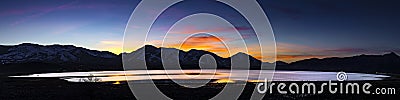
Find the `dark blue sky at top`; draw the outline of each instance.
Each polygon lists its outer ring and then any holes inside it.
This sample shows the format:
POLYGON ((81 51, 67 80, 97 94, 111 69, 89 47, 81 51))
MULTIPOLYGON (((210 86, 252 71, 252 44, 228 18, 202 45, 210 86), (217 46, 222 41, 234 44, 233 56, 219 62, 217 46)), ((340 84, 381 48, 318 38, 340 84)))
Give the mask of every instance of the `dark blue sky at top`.
POLYGON ((108 41, 113 40, 121 40, 123 35, 124 30, 126 23, 129 19, 131 13, 136 5, 140 1, 126 0, 115 1, 105 0, 42 0, 38 1, 28 0, 11 0, 9 1, 1 1, 0 6, 0 43, 14 45, 23 42, 31 42, 43 44, 51 44, 55 43, 62 44, 72 44, 93 49, 102 49, 97 46, 98 42, 106 40, 108 41))
MULTIPOLYGON (((322 0, 258 0, 258 1, 268 16, 274 31, 278 45, 285 49, 289 49, 296 55, 328 55, 348 55, 364 53, 381 53, 389 51, 400 52, 400 24, 400 5, 400 1, 396 0, 322 0), (336 52, 345 52, 342 54, 336 52)), ((112 41, 122 41, 124 29, 131 13, 139 2, 136 0, 37 0, 7 0, 5 1, 0 1, 0 44, 5 44, 12 45, 24 42, 31 42, 43 44, 51 44, 55 43, 64 44, 72 44, 93 49, 108 50, 104 47, 111 45, 118 45, 118 43, 112 41)), ((228 7, 207 3, 204 2, 185 6, 178 7, 174 10, 162 20, 158 20, 155 25, 161 27, 165 25, 169 25, 171 21, 190 10, 198 8, 203 8, 208 11, 218 13, 227 18, 240 26, 247 24, 239 25, 243 22, 242 18, 233 13, 234 11, 228 7)))
POLYGON ((327 47, 331 46, 338 47, 399 47, 400 40, 398 39, 400 31, 398 27, 400 20, 400 10, 399 1, 393 0, 374 1, 366 0, 277 0, 260 0, 270 18, 271 23, 274 27, 274 30, 277 35, 278 40, 294 43, 302 43, 322 47, 327 47))

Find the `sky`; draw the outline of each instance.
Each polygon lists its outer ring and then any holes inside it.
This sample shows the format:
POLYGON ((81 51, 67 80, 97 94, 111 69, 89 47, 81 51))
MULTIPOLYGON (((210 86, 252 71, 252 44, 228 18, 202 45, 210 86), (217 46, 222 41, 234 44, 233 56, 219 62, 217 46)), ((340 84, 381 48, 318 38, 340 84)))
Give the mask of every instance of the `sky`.
MULTIPOLYGON (((400 53, 400 33, 399 26, 400 20, 399 5, 400 1, 396 0, 373 1, 361 0, 257 0, 268 17, 276 39, 278 59, 287 62, 291 62, 311 58, 340 57, 352 56, 362 54, 381 54, 389 52, 393 52, 400 53)), ((108 51, 118 54, 122 52, 122 47, 124 32, 128 21, 135 8, 140 1, 136 0, 46 0, 9 0, 0 2, 0 45, 15 45, 26 42, 47 45, 55 44, 72 45, 83 47, 95 50, 108 51)), ((175 5, 165 11, 155 22, 150 32, 147 44, 178 48, 184 50, 197 49, 210 51, 224 57, 230 56, 233 54, 227 54, 223 42, 237 44, 237 38, 230 35, 238 30, 242 34, 243 40, 247 43, 250 55, 260 58, 256 47, 252 47, 257 41, 255 34, 248 22, 234 10, 225 5, 209 0, 189 0, 177 5, 175 5), (183 22, 174 26, 175 22, 188 15, 194 13, 210 13, 217 14, 234 25, 233 28, 209 23, 217 21, 190 22, 183 22), (182 43, 169 42, 165 44, 161 44, 163 39, 163 34, 167 32, 170 28, 168 40, 187 40, 182 43), (197 32, 205 32, 200 34, 194 35, 188 38, 182 37, 197 32), (218 34, 218 37, 209 34, 218 34), (255 48, 255 51, 250 51, 255 48)), ((132 50, 139 48, 143 45, 135 45, 132 50)), ((133 26, 127 28, 139 28, 142 26, 133 26)), ((146 13, 154 13, 151 8, 146 13)))

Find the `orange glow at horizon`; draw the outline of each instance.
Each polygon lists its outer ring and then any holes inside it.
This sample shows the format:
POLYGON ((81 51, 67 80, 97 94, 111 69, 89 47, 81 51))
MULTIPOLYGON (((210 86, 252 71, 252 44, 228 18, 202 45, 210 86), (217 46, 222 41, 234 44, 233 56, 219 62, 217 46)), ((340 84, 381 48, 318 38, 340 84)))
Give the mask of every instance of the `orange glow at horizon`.
POLYGON ((192 49, 203 50, 215 53, 220 56, 223 57, 230 57, 231 55, 230 53, 229 55, 228 49, 227 49, 219 38, 212 36, 199 36, 195 37, 189 37, 184 43, 180 44, 173 44, 168 47, 176 48, 181 50, 188 51, 192 49))
MULTIPOLYGON (((203 50, 215 53, 219 56, 226 58, 231 56, 237 53, 238 52, 230 52, 229 54, 229 51, 224 45, 221 40, 216 37, 212 36, 202 36, 198 37, 191 37, 187 39, 184 43, 180 44, 170 44, 166 45, 167 47, 176 48, 184 51, 188 51, 192 49, 203 50)), ((284 44, 278 43, 276 61, 281 61, 288 62, 288 63, 306 59, 315 58, 325 58, 330 56, 318 55, 304 55, 296 53, 297 52, 302 51, 309 52, 306 50, 314 50, 314 48, 302 47, 297 45, 289 44, 284 44)), ((107 51, 111 52, 115 54, 120 54, 122 51, 122 43, 118 42, 108 41, 102 41, 98 46, 103 47, 99 50, 107 51)), ((272 59, 272 57, 262 57, 261 54, 259 47, 258 47, 254 45, 248 45, 247 50, 248 48, 248 54, 259 60, 270 62, 274 62, 269 60, 264 60, 267 59, 272 59)), ((130 51, 134 51, 133 49, 130 51)))
POLYGON ((281 61, 288 62, 288 63, 297 61, 306 59, 315 58, 325 58, 329 56, 317 55, 277 55, 277 61, 281 61))
MULTIPOLYGON (((238 51, 230 51, 225 46, 222 41, 231 42, 229 41, 233 39, 225 38, 218 38, 214 36, 193 36, 186 39, 182 44, 178 43, 173 44, 173 43, 166 44, 165 47, 176 48, 181 50, 188 51, 192 49, 203 50, 215 53, 219 56, 226 58, 231 56, 237 53, 238 51)), ((319 52, 324 51, 320 49, 302 45, 286 43, 277 43, 277 49, 276 61, 293 62, 306 59, 315 58, 325 58, 331 56, 323 55, 314 55, 306 53, 308 52, 319 52)), ((122 47, 123 43, 120 41, 101 41, 97 46, 99 50, 111 52, 115 54, 120 54, 122 51, 122 47)), ((273 62, 272 59, 275 59, 271 56, 266 56, 262 57, 262 54, 258 45, 247 45, 248 54, 252 56, 257 59, 267 62, 273 62)), ((146 44, 157 45, 162 43, 161 41, 152 41, 146 44)), ((243 52, 245 48, 237 48, 243 50, 239 52, 243 52)), ((129 52, 136 50, 134 49, 129 49, 129 52)))

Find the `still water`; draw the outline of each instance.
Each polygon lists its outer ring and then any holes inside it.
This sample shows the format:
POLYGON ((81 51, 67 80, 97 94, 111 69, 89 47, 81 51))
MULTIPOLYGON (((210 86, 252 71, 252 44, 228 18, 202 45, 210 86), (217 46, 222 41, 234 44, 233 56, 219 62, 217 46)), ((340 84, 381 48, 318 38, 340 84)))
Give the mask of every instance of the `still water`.
MULTIPOLYGON (((337 72, 329 72, 307 71, 287 71, 279 70, 275 71, 267 70, 206 70, 201 70, 141 70, 119 71, 104 71, 82 72, 74 72, 52 73, 46 73, 36 74, 17 76, 9 76, 12 77, 24 77, 37 78, 50 77, 59 78, 71 82, 113 82, 124 81, 145 82, 151 80, 162 80, 169 79, 180 80, 186 82, 196 83, 196 80, 213 80, 212 82, 218 83, 221 82, 229 83, 238 82, 262 82, 266 79, 274 81, 327 81, 331 80, 333 81, 337 80, 337 72)), ((346 73, 347 77, 347 80, 382 80, 391 76, 375 74, 355 73, 346 73)))

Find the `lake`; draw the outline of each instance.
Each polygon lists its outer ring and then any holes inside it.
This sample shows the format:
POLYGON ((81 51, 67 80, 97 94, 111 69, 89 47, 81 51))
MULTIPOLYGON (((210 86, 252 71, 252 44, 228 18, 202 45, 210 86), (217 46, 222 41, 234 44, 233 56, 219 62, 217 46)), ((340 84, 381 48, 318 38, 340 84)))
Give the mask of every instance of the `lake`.
MULTIPOLYGON (((204 82, 204 80, 209 80, 214 83, 223 83, 248 82, 263 82, 266 77, 268 80, 277 81, 330 81, 328 80, 337 81, 337 72, 329 72, 307 71, 291 71, 277 70, 275 71, 265 70, 214 70, 202 69, 204 70, 140 70, 118 71, 104 71, 82 72, 73 72, 51 73, 44 73, 27 75, 15 76, 9 76, 12 77, 35 78, 57 78, 71 82, 117 82, 122 81, 145 82, 149 82, 149 80, 159 80, 172 79, 175 81, 187 82, 189 83, 204 82)), ((347 80, 357 81, 358 80, 383 80, 384 78, 388 78, 391 76, 377 74, 355 73, 346 73, 347 77, 347 80)))

